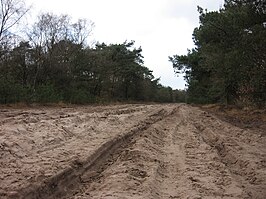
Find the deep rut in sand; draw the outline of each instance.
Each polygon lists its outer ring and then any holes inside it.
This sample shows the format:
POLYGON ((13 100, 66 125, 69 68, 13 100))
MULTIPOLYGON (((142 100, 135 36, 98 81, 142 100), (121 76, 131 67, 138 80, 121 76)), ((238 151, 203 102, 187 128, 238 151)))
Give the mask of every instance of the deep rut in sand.
POLYGON ((80 157, 65 162, 69 165, 56 174, 17 190, 14 194, 10 194, 5 198, 64 198, 68 199, 107 198, 149 198, 153 199, 166 198, 202 199, 209 198, 253 198, 264 199, 266 195, 265 189, 266 185, 266 139, 257 132, 241 129, 224 122, 209 114, 197 108, 182 104, 177 105, 158 105, 154 106, 142 105, 127 107, 120 107, 118 111, 115 108, 98 113, 97 117, 84 115, 85 120, 81 117, 68 120, 78 122, 90 132, 96 131, 98 133, 88 135, 82 132, 83 139, 69 127, 62 131, 75 138, 66 138, 67 145, 63 142, 45 147, 42 154, 48 153, 51 149, 56 155, 60 151, 65 151, 72 146, 76 152, 80 148, 92 147, 88 151, 84 150, 79 153, 80 157), (99 126, 92 126, 87 122, 88 117, 99 126), (108 131, 108 126, 112 127, 112 137, 104 131, 108 131), (97 141, 95 147, 90 146, 97 141))
MULTIPOLYGON (((234 165, 230 164, 231 160, 222 155, 220 148, 221 142, 226 142, 221 140, 220 136, 224 137, 228 136, 232 139, 237 139, 232 135, 235 133, 228 134, 225 128, 229 128, 236 133, 242 132, 242 130, 221 122, 215 118, 197 109, 192 109, 186 106, 180 106, 174 110, 172 114, 153 124, 136 137, 134 141, 128 146, 122 149, 110 159, 111 165, 105 168, 97 178, 88 181, 84 180, 74 195, 65 198, 156 198, 191 198, 195 199, 206 198, 265 198, 265 166, 257 165, 259 169, 252 174, 260 183, 255 185, 246 180, 239 179, 245 177, 242 175, 238 176, 232 171, 237 169, 234 165), (211 133, 199 128, 199 124, 206 126, 209 122, 222 127, 226 134, 219 128, 209 125, 211 133)), ((254 155, 253 159, 245 160, 250 164, 254 161, 263 162, 265 157, 265 153, 254 155)), ((247 156, 254 153, 254 150, 241 155, 241 151, 233 161, 243 161, 243 156, 247 156)), ((263 146, 263 140, 259 141, 257 139, 257 144, 263 146)), ((241 169, 248 170, 249 166, 246 169, 243 165, 241 169)), ((83 179, 87 179, 86 174, 83 179)))
POLYGON ((70 167, 62 171, 58 174, 46 180, 40 184, 31 185, 18 191, 18 193, 11 196, 11 198, 59 198, 70 194, 76 186, 77 184, 90 181, 100 176, 103 170, 110 165, 110 161, 114 158, 114 155, 119 153, 124 148, 140 133, 146 129, 151 125, 156 122, 162 119, 168 113, 163 109, 161 109, 150 115, 144 120, 122 135, 117 136, 101 145, 95 152, 84 161, 75 160, 70 167))

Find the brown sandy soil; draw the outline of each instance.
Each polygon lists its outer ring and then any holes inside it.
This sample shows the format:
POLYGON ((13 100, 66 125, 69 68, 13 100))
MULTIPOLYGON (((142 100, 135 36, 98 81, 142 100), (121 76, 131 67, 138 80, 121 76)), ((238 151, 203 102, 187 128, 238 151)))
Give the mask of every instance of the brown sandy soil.
POLYGON ((189 198, 193 199, 208 198, 266 198, 266 138, 261 130, 241 128, 222 120, 211 114, 194 107, 182 104, 164 105, 129 105, 71 107, 67 108, 0 108, 0 198, 125 198, 189 198))
POLYGON ((242 108, 238 107, 231 105, 233 106, 226 106, 214 104, 210 105, 205 105, 201 106, 201 110, 202 109, 216 115, 218 117, 223 120, 241 128, 255 130, 255 132, 259 132, 263 134, 263 136, 266 136, 266 109, 246 108, 248 107, 242 108))

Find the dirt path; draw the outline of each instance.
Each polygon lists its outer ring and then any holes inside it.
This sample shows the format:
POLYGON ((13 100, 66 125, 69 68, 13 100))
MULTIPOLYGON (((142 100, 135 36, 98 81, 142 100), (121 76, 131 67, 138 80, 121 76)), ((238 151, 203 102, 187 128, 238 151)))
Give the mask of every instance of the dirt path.
POLYGON ((181 104, 179 105, 127 105, 103 107, 85 107, 61 109, 35 110, 1 110, 0 131, 1 160, 0 193, 1 198, 122 198, 190 198, 194 199, 207 198, 266 198, 266 138, 258 132, 242 129, 224 122, 209 114, 194 107, 181 104))

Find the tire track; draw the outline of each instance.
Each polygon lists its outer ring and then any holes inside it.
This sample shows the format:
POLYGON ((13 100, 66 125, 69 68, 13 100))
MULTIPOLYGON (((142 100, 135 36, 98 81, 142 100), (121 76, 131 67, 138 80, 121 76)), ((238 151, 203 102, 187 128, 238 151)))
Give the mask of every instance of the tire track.
MULTIPOLYGON (((191 106, 182 104, 178 105, 136 106, 124 106, 117 110, 113 108, 109 111, 93 113, 93 118, 95 125, 100 131, 108 129, 108 125, 113 128, 118 127, 117 132, 122 129, 122 133, 113 134, 113 138, 105 133, 101 143, 99 137, 95 136, 96 140, 91 140, 85 145, 87 137, 82 138, 83 132, 76 141, 68 139, 64 148, 67 149, 80 143, 81 145, 78 149, 93 143, 97 141, 98 144, 93 153, 89 153, 84 149, 83 155, 87 154, 86 158, 76 158, 72 160, 65 160, 69 166, 56 175, 53 175, 49 178, 36 180, 32 185, 22 189, 17 193, 10 195, 10 198, 53 198, 80 199, 101 198, 105 199, 118 198, 145 198, 158 199, 162 198, 203 199, 255 198, 264 199, 266 194, 265 189, 266 184, 265 161, 266 154, 265 139, 254 132, 248 132, 233 126, 191 106), (131 125, 127 124, 132 119, 131 125)), ((82 118, 76 118, 75 122, 85 121, 89 118, 86 116, 82 118)), ((66 128, 67 134, 76 135, 70 128, 66 128)), ((83 124, 84 132, 88 126, 83 124)), ((97 132, 91 128, 90 133, 97 132)))
POLYGON ((162 109, 150 115, 150 116, 128 132, 121 136, 116 137, 112 140, 108 141, 101 146, 89 157, 84 161, 75 161, 73 165, 69 168, 62 171, 58 174, 49 179, 46 180, 40 184, 34 185, 21 190, 16 194, 12 195, 11 198, 23 198, 27 199, 34 198, 58 198, 62 197, 66 194, 70 194, 78 184, 83 183, 86 177, 86 182, 90 181, 100 176, 102 171, 108 166, 109 156, 114 156, 110 154, 118 153, 119 150, 127 146, 131 140, 141 132, 148 128, 149 126, 165 117, 166 112, 162 109))
POLYGON ((183 105, 175 109, 172 114, 153 124, 149 128, 144 130, 131 144, 120 150, 116 157, 112 159, 110 166, 101 172, 101 176, 99 176, 88 183, 85 182, 81 188, 71 197, 65 197, 70 199, 78 198, 82 199, 89 198, 150 198, 156 199, 163 198, 191 198, 195 199, 206 198, 243 198, 243 191, 241 185, 232 175, 220 158, 215 148, 206 143, 202 137, 201 133, 190 120, 190 107, 183 105))
POLYGON ((167 107, 164 107, 165 114, 162 118, 143 129, 139 129, 134 138, 128 143, 122 146, 111 154, 106 166, 101 170, 100 175, 97 175, 91 178, 91 173, 88 173, 83 176, 84 182, 77 192, 73 196, 65 198, 117 198, 122 197, 121 195, 127 196, 127 198, 143 198, 143 195, 137 195, 140 193, 142 194, 149 189, 146 180, 150 176, 150 172, 155 169, 151 163, 158 161, 158 153, 163 152, 155 145, 162 146, 165 144, 161 140, 163 136, 159 130, 153 127, 156 126, 160 126, 161 122, 172 116, 175 111, 176 106, 171 106, 167 107), (142 148, 137 147, 134 145, 141 145, 142 148), (115 177, 115 183, 111 183, 115 177), (139 188, 141 188, 142 192, 139 192, 139 188))
POLYGON ((148 198, 226 198, 242 198, 242 190, 238 182, 234 179, 232 177, 229 171, 222 162, 220 162, 219 156, 215 150, 212 150, 211 146, 204 142, 199 132, 190 121, 190 115, 188 114, 187 107, 184 106, 180 108, 178 113, 168 119, 164 125, 168 127, 166 135, 164 139, 165 145, 158 165, 158 169, 154 179, 156 180, 150 184, 156 185, 148 198), (172 124, 179 123, 176 125, 172 124))
POLYGON ((48 178, 51 178, 60 171, 69 168, 73 161, 81 158, 83 162, 95 150, 105 142, 129 130, 148 117, 153 112, 160 109, 160 106, 150 105, 132 105, 109 106, 89 106, 70 108, 49 107, 46 109, 41 108, 27 109, 28 110, 18 109, 1 111, 0 120, 11 119, 10 122, 0 124, 0 198, 8 198, 9 195, 13 195, 19 190, 34 184, 38 184, 48 178))
POLYGON ((241 198, 254 198, 263 199, 266 197, 266 193, 265 189, 266 185, 266 148, 265 146, 266 138, 262 136, 257 132, 250 132, 231 125, 225 122, 219 120, 213 116, 206 114, 206 112, 198 112, 192 120, 194 126, 201 135, 202 139, 214 149, 217 153, 220 161, 229 172, 231 177, 237 182, 243 191, 241 198), (196 120, 200 117, 203 120, 196 120), (209 125, 205 125, 207 122, 209 125))

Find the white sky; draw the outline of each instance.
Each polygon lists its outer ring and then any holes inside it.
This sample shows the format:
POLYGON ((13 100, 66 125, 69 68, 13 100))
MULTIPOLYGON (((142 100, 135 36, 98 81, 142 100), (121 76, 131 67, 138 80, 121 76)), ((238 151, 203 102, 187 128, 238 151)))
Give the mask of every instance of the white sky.
POLYGON ((182 76, 177 78, 173 71, 172 66, 167 57, 176 54, 186 54, 187 50, 193 47, 192 34, 194 28, 198 26, 198 20, 197 5, 210 10, 218 10, 223 4, 223 0, 74 0, 26 0, 27 4, 33 6, 31 16, 35 22, 35 16, 41 12, 52 12, 56 14, 69 14, 74 20, 80 18, 85 18, 94 22, 95 26, 90 40, 108 43, 121 43, 127 41, 136 40, 135 47, 141 46, 143 50, 144 61, 145 66, 152 70, 155 77, 161 77, 161 83, 165 86, 170 86, 174 89, 182 89, 186 86, 182 76))

